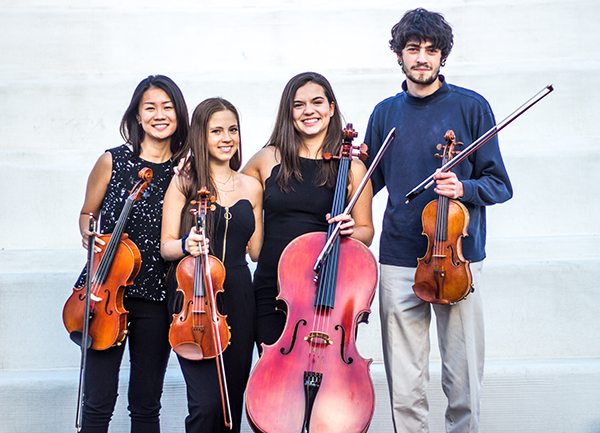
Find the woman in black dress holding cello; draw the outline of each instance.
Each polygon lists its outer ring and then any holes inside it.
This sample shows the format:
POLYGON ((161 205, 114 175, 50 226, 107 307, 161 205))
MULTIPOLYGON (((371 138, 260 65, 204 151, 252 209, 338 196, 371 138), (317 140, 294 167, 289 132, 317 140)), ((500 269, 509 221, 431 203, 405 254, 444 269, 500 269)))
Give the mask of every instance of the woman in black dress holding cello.
MULTIPOLYGON (((285 314, 277 308, 277 267, 282 251, 293 239, 305 233, 327 231, 329 224, 344 220, 341 233, 359 240, 369 246, 374 234, 371 212, 372 190, 369 182, 349 217, 338 216, 327 220, 331 211, 337 174, 337 165, 323 160, 324 153, 339 154, 342 136, 342 117, 330 83, 320 74, 308 72, 293 77, 287 84, 282 94, 275 127, 267 145, 251 158, 242 171, 258 180, 263 186, 264 225, 265 237, 254 278, 254 282, 257 310, 257 327, 256 342, 260 352, 262 343, 273 344, 279 337, 285 325, 285 314)), ((356 189, 367 171, 364 164, 356 160, 351 163, 348 190, 349 197, 356 189)))
MULTIPOLYGON (((232 413, 233 430, 239 432, 243 407, 243 395, 251 366, 255 324, 255 304, 251 276, 246 260, 246 251, 254 262, 258 257, 262 242, 262 187, 256 180, 237 171, 241 163, 241 149, 238 112, 232 104, 222 98, 211 98, 198 105, 193 114, 188 141, 179 155, 189 157, 180 174, 174 177, 165 197, 161 252, 166 260, 178 262, 189 254, 195 257, 200 255, 200 235, 196 230, 190 210, 195 207, 190 201, 198 199, 198 190, 205 186, 215 198, 215 210, 207 212, 205 233, 208 237, 211 253, 225 264, 225 279, 222 292, 217 295, 217 306, 220 313, 227 316, 226 320, 231 329, 230 344, 223 353, 224 364, 232 413)), ((231 431, 225 426, 222 406, 222 400, 215 359, 193 360, 183 352, 178 358, 186 381, 189 413, 186 419, 186 433, 231 431)), ((176 293, 177 283, 175 275, 170 278, 170 292, 176 304, 173 309, 176 314, 181 310, 181 289, 176 293)))
MULTIPOLYGON (((84 247, 88 249, 89 225, 89 213, 97 219, 101 215, 101 233, 112 233, 130 191, 138 179, 138 172, 145 167, 153 170, 152 181, 142 196, 134 205, 124 230, 141 254, 141 267, 132 285, 127 286, 124 296, 124 306, 128 312, 128 341, 130 357, 130 376, 128 396, 132 433, 156 433, 160 431, 159 414, 164 377, 170 352, 168 341, 169 321, 166 302, 167 293, 165 281, 166 265, 160 254, 160 230, 163 198, 172 176, 171 162, 173 154, 179 151, 186 139, 188 130, 188 112, 182 93, 176 84, 167 76, 155 75, 142 80, 136 88, 121 123, 121 132, 127 144, 108 150, 99 158, 89 177, 79 223, 84 247)), ((88 350, 86 369, 82 433, 107 433, 117 397, 119 372, 125 344, 102 350, 88 350)), ((96 253, 106 244, 96 236, 96 253)), ((85 285, 86 274, 85 270, 75 287, 85 285)))

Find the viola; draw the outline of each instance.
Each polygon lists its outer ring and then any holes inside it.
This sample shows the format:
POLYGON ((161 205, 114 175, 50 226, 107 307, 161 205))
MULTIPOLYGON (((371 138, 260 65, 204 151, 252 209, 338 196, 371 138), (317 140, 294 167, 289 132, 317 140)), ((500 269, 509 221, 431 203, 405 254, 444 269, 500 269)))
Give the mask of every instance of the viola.
MULTIPOLYGON (((377 260, 365 245, 354 239, 336 237, 316 275, 313 265, 335 228, 331 226, 328 233, 307 233, 293 240, 282 253, 278 268, 280 294, 277 299, 284 303, 287 314, 286 325, 276 344, 263 346, 263 353, 250 375, 246 392, 246 407, 249 423, 255 432, 276 433, 308 432, 315 433, 341 433, 364 432, 368 429, 374 410, 374 390, 369 370, 372 360, 362 358, 356 347, 357 325, 367 321, 378 280, 377 260)), ((339 168, 331 215, 341 214, 346 198, 352 139, 357 135, 349 124, 344 131, 344 139, 341 147, 339 168)))
MULTIPOLYGON (((229 344, 230 338, 230 330, 225 317, 218 310, 216 303, 217 294, 224 291, 223 286, 225 278, 225 268, 222 261, 204 251, 197 257, 189 256, 180 261, 176 269, 177 291, 183 294, 183 306, 180 312, 173 315, 173 319, 169 333, 169 341, 174 351, 184 358, 192 360, 199 360, 216 358, 220 389, 222 398, 225 426, 231 427, 231 413, 223 358, 222 354, 229 344)), ((214 199, 205 187, 198 191, 199 199, 191 202, 199 208, 190 210, 195 216, 197 233, 201 234, 204 239, 200 242, 205 245, 205 237, 206 217, 208 210, 215 211, 214 199)))
MULTIPOLYGON (((472 276, 469 265, 470 262, 465 260, 462 253, 462 238, 466 236, 469 222, 469 213, 467 209, 460 201, 451 199, 445 196, 439 198, 428 203, 425 207, 422 214, 423 234, 428 238, 428 247, 425 256, 418 259, 418 264, 415 275, 414 293, 422 300, 436 304, 453 304, 464 299, 473 291, 472 276)), ((455 146, 463 144, 457 143, 454 131, 448 130, 445 135, 446 143, 442 157, 438 153, 434 156, 443 159, 443 165, 449 162, 458 152, 454 150, 455 146)), ((439 143, 438 150, 443 147, 439 143)))
MULTIPOLYGON (((106 243, 100 247, 101 251, 94 254, 93 267, 89 284, 74 289, 63 309, 63 322, 73 341, 79 345, 83 343, 83 331, 87 320, 90 343, 89 347, 96 350, 104 350, 122 343, 127 333, 127 312, 123 305, 125 287, 132 284, 141 267, 141 255, 137 247, 124 231, 129 215, 135 202, 138 201, 152 179, 153 174, 151 169, 145 168, 139 172, 140 179, 129 194, 112 234, 96 235, 106 243), (86 293, 86 286, 89 286, 89 297, 86 293), (89 307, 89 314, 85 313, 89 307)), ((87 250, 94 250, 94 244, 90 243, 87 250)))

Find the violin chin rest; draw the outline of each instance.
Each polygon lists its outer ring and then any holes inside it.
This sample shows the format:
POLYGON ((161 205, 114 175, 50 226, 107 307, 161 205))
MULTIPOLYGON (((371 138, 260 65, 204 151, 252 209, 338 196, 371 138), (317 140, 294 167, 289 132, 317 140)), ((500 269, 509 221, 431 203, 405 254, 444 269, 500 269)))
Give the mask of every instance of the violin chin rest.
POLYGON ((436 288, 430 283, 426 281, 421 282, 416 282, 413 286, 413 290, 416 296, 425 301, 436 304, 443 304, 447 305, 451 302, 445 299, 440 299, 436 297, 436 288))
MULTIPOLYGON (((70 337, 72 341, 76 344, 81 347, 83 342, 83 332, 78 330, 74 330, 70 332, 70 337)), ((89 349, 92 345, 92 337, 88 335, 87 344, 87 349, 89 349)))
POLYGON ((179 344, 173 348, 174 352, 180 356, 186 359, 191 360, 204 360, 204 355, 202 349, 199 345, 193 342, 185 342, 179 344))

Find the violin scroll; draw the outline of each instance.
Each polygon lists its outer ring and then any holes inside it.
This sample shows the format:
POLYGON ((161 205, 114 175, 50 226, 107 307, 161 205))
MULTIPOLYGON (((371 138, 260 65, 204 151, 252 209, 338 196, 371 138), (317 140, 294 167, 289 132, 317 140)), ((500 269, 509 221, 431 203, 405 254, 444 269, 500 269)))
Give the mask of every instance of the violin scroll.
POLYGON ((139 171, 138 176, 140 179, 135 185, 132 190, 130 194, 133 198, 134 201, 138 201, 150 183, 153 177, 153 173, 152 169, 146 167, 139 171))
POLYGON ((460 151, 455 151, 455 146, 461 146, 465 144, 461 142, 456 142, 455 134, 453 130, 448 130, 444 136, 444 140, 446 141, 446 145, 438 144, 436 147, 437 150, 443 150, 442 156, 437 153, 433 156, 438 159, 444 159, 446 162, 451 160, 455 156, 461 153, 460 151))
POLYGON ((206 187, 202 187, 198 192, 199 200, 192 200, 191 203, 193 205, 198 205, 198 209, 194 209, 190 210, 190 213, 194 214, 198 213, 198 215, 208 215, 208 210, 213 211, 217 208, 214 204, 216 200, 215 196, 211 196, 210 193, 206 187), (210 201, 210 207, 208 204, 210 201))

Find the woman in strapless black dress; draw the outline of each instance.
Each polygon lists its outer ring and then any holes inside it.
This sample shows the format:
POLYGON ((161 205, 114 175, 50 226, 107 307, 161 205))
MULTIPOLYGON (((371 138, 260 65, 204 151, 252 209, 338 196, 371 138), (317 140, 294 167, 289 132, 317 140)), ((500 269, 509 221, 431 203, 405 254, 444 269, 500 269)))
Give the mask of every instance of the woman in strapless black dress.
MULTIPOLYGON (((164 198, 161 254, 166 260, 177 262, 189 254, 197 257, 200 253, 199 242, 201 238, 195 228, 193 218, 189 211, 193 206, 190 201, 198 199, 197 191, 205 185, 216 199, 216 210, 208 214, 206 233, 209 239, 210 254, 221 260, 225 267, 224 291, 217 296, 217 308, 225 316, 231 332, 230 344, 223 353, 232 417, 233 431, 240 432, 243 403, 243 395, 251 367, 255 328, 255 302, 251 276, 246 260, 246 251, 255 262, 262 244, 262 187, 254 178, 237 172, 241 163, 241 155, 238 112, 232 104, 220 98, 211 98, 198 105, 193 114, 188 141, 175 160, 191 152, 181 173, 175 176, 164 198)), ((191 360, 177 355, 186 382, 189 413, 185 422, 187 433, 209 433, 230 431, 224 424, 221 396, 215 359, 191 360)), ((177 283, 173 272, 170 279, 169 296, 172 312, 179 313, 181 309, 181 292, 177 292, 177 283)))
MULTIPOLYGON (((264 190, 263 200, 265 237, 254 278, 257 314, 256 344, 261 352, 261 344, 275 344, 285 327, 285 313, 277 308, 277 265, 283 249, 299 235, 317 231, 327 231, 328 224, 344 220, 341 234, 351 236, 370 246, 374 233, 371 212, 372 189, 369 182, 349 217, 339 216, 327 219, 332 206, 338 166, 336 161, 324 161, 323 153, 338 155, 342 139, 342 118, 330 83, 320 74, 308 72, 297 75, 288 82, 283 92, 274 129, 267 145, 251 158, 242 171, 260 181, 264 190)), ((352 161, 349 175, 348 196, 356 190, 367 169, 361 161, 352 161)))

